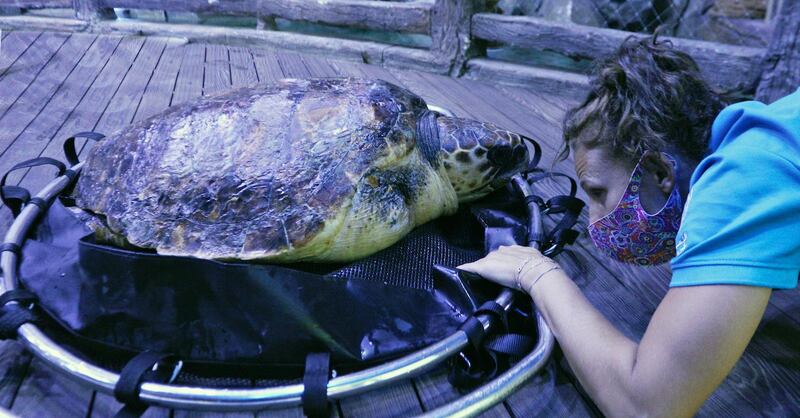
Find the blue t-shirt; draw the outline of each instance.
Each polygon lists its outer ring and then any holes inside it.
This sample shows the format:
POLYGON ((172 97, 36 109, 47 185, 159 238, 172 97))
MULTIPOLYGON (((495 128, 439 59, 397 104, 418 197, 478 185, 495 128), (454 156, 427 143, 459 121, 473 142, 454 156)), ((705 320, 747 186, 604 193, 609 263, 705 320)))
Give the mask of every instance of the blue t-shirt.
POLYGON ((692 175, 690 190, 676 242, 677 255, 671 262, 673 272, 671 286, 684 286, 714 284, 739 284, 783 289, 797 287, 800 270, 800 89, 770 105, 752 101, 734 104, 724 109, 713 123, 710 145, 711 154, 702 160, 692 175))

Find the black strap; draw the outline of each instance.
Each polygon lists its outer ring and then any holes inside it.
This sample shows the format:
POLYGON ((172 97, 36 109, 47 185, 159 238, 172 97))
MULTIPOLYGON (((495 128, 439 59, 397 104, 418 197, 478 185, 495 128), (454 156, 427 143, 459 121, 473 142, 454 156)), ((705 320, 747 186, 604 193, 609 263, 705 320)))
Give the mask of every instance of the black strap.
POLYGON ((168 367, 159 367, 153 372, 153 367, 165 360, 171 359, 174 357, 168 354, 149 351, 145 351, 132 358, 123 368, 114 389, 114 395, 117 400, 126 405, 114 416, 119 417, 139 417, 149 406, 140 400, 139 393, 141 385, 145 380, 154 381, 167 381, 172 374, 168 367))
POLYGON ((84 138, 95 141, 99 141, 106 137, 105 135, 94 132, 88 131, 77 133, 70 137, 65 140, 63 146, 65 156, 70 165, 77 165, 80 161, 75 146, 75 138, 84 138))
POLYGON ((523 141, 525 141, 529 143, 533 146, 534 150, 534 156, 530 160, 527 168, 524 172, 529 172, 535 170, 540 161, 542 156, 542 152, 541 147, 538 142, 530 138, 523 135, 520 135, 523 141))
POLYGON ((309 353, 306 358, 305 369, 303 379, 304 390, 302 396, 303 412, 308 418, 329 417, 329 406, 327 392, 327 388, 330 377, 330 354, 326 352, 319 353, 309 353))
POLYGON ((9 242, 5 242, 7 243, 3 243, 0 247, 0 253, 8 251, 9 252, 11 252, 15 254, 19 257, 21 254, 21 246, 15 243, 9 242))
POLYGON ((18 216, 23 205, 29 202, 30 198, 30 193, 25 189, 21 187, 12 185, 8 186, 6 184, 8 176, 13 171, 47 165, 52 165, 58 169, 57 177, 65 173, 66 167, 62 162, 52 158, 46 157, 39 157, 20 162, 7 171, 0 180, 0 200, 11 210, 14 217, 18 216))
POLYGON ((479 349, 484 338, 486 333, 482 323, 474 316, 470 316, 459 328, 460 330, 464 331, 467 336, 469 342, 472 347, 476 349, 479 349))
POLYGON ((0 309, 0 339, 11 339, 16 338, 18 328, 22 325, 29 322, 33 322, 37 320, 37 316, 30 310, 17 304, 12 304, 1 307, 0 309))
POLYGON ((534 347, 535 341, 531 336, 513 333, 508 333, 504 334, 496 335, 488 339, 484 345, 486 349, 498 354, 502 354, 508 356, 513 360, 516 360, 522 357, 529 352, 534 347))
POLYGON ((35 302, 39 299, 36 295, 29 291, 24 289, 16 289, 5 292, 0 296, 0 306, 4 306, 13 301, 18 303, 22 305, 25 304, 30 304, 35 302))

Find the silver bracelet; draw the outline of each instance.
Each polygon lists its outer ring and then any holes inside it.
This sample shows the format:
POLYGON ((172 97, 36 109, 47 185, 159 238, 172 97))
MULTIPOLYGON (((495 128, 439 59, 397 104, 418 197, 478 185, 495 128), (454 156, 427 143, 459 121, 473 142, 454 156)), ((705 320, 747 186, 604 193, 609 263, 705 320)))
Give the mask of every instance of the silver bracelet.
MULTIPOLYGON (((515 284, 518 290, 523 290, 520 279, 522 272, 525 268, 533 259, 536 255, 532 255, 526 259, 520 266, 517 271, 515 279, 515 284)), ((545 257, 542 257, 538 260, 541 261, 531 266, 531 269, 537 267, 547 261, 549 260, 545 257)))
POLYGON ((528 289, 524 289, 526 292, 530 294, 534 286, 546 275, 551 272, 556 270, 560 270, 561 268, 557 263, 553 262, 554 265, 552 266, 547 270, 539 274, 536 279, 533 280, 530 285, 528 289))

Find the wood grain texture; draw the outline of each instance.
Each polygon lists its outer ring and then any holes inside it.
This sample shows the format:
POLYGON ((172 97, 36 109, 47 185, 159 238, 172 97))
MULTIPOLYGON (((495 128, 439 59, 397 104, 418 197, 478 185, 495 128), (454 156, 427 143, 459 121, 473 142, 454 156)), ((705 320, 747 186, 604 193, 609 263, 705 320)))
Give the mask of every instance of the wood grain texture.
POLYGON ((757 100, 767 103, 771 103, 782 97, 794 92, 800 84, 800 36, 800 0, 782 0, 782 4, 765 57, 763 68, 756 95, 757 100))
POLYGON ((230 47, 229 52, 231 75, 231 80, 233 87, 239 87, 252 85, 259 82, 257 70, 253 56, 249 49, 241 47, 230 47))
POLYGON ((4 7, 13 7, 27 9, 59 8, 73 8, 72 0, 3 0, 2 5, 4 7))
POLYGON ((185 48, 173 93, 172 99, 170 105, 175 105, 202 95, 202 91, 204 75, 204 67, 206 50, 206 46, 202 44, 188 44, 185 48))
POLYGON ((538 92, 554 95, 561 94, 573 96, 585 95, 588 88, 588 79, 585 75, 563 71, 529 66, 481 58, 475 58, 467 61, 464 78, 502 84, 523 86, 538 92))
POLYGON ((86 417, 93 392, 88 388, 70 380, 62 374, 51 371, 47 365, 38 359, 34 359, 31 363, 28 373, 19 389, 10 409, 14 414, 23 417, 38 417, 81 418, 86 417))
MULTIPOLYGON (((57 51, 61 48, 69 36, 62 34, 47 34, 37 38, 2 74, 3 93, 0 97, 0 124, 5 116, 9 109, 28 88, 39 73, 54 56, 57 51)), ((6 132, 0 132, 0 145, 9 136, 6 132)))
MULTIPOLYGON (((431 410, 453 401, 464 395, 452 386, 447 379, 448 370, 440 368, 434 371, 413 379, 414 385, 422 406, 425 411, 431 410)), ((507 408, 503 403, 499 403, 490 408, 478 416, 485 418, 508 418, 512 417, 507 408)))
POLYGON ((415 416, 421 413, 422 409, 412 384, 408 381, 402 381, 384 388, 340 400, 341 411, 343 416, 356 418, 365 417, 402 417, 415 416))
POLYGON ((10 67, 33 43, 41 34, 40 32, 20 31, 4 31, 2 41, 4 45, 0 49, 0 80, 3 78, 10 67))
POLYGON ((169 106, 172 96, 183 55, 183 47, 185 43, 174 40, 166 45, 166 46, 150 80, 134 117, 134 121, 138 121, 149 117, 156 113, 164 110, 169 106))
MULTIPOLYGON (((17 137, 0 159, 0 172, 4 172, 10 168, 11 164, 30 158, 32 154, 38 156, 44 151, 53 139, 53 133, 60 129, 74 109, 86 93, 115 50, 120 41, 119 37, 103 37, 92 44, 75 68, 68 75, 59 88, 32 122, 17 137)), ((19 170, 8 176, 8 184, 18 184, 23 177, 28 174, 30 170, 19 170)), ((37 168, 35 175, 50 179, 54 171, 52 168, 37 168)))
POLYGON ((204 13, 244 15, 262 15, 293 20, 369 29, 383 31, 390 31, 429 34, 431 23, 430 19, 432 2, 424 0, 417 0, 405 2, 390 2, 363 0, 328 0, 324 2, 309 0, 264 1, 256 0, 221 0, 212 2, 192 0, 100 0, 101 4, 106 7, 150 9, 204 13))
MULTIPOLYGON (((472 16, 472 33, 474 37, 516 46, 556 52, 573 58, 594 59, 614 52, 625 39, 633 35, 629 32, 564 23, 529 17, 482 14, 472 16)), ((721 87, 746 91, 754 89, 759 76, 761 59, 764 53, 763 48, 745 47, 685 39, 664 37, 678 49, 688 53, 697 61, 705 77, 713 83, 721 87)))
MULTIPOLYGON (((13 147, 14 143, 25 130, 29 128, 35 119, 40 116, 47 118, 52 115, 42 115, 43 110, 61 87, 65 80, 74 70, 86 51, 94 43, 96 38, 94 35, 74 34, 63 44, 36 76, 0 120, 0 124, 3 128, 0 134, 0 159, 8 153, 8 159, 3 159, 3 164, 8 164, 24 156, 24 153, 12 152, 19 147, 13 147)), ((42 144, 40 138, 34 138, 40 145, 30 145, 41 150, 47 143, 42 144)), ((7 166, 3 169, 7 169, 11 166, 7 166)))
MULTIPOLYGON (((95 24, 92 29, 101 33, 117 33, 182 37, 194 42, 218 43, 236 46, 255 46, 285 50, 300 51, 304 53, 325 55, 383 65, 392 65, 396 66, 411 65, 415 68, 438 73, 446 73, 449 69, 449 64, 435 61, 430 51, 419 49, 396 46, 368 41, 361 41, 310 35, 289 32, 236 28, 227 28, 187 24, 175 25, 168 25, 156 23, 125 21, 103 21, 95 24)), ((4 18, 0 18, 0 28, 4 23, 4 18)))
MULTIPOLYGON (((8 340, 0 343, 0 406, 7 408, 11 407, 22 383, 28 373, 29 367, 32 357, 30 353, 26 351, 20 342, 8 340)), ((2 212, 7 212, 4 208, 2 212)))
POLYGON ((203 94, 206 95, 230 89, 232 83, 231 78, 231 72, 227 47, 220 45, 207 45, 206 50, 203 83, 203 94))
MULTIPOLYGON (((126 38, 121 40, 111 56, 80 101, 72 110, 63 124, 49 136, 49 143, 40 155, 64 160, 62 144, 64 139, 73 134, 81 131, 94 130, 100 118, 117 89, 117 87, 129 70, 144 43, 144 38, 126 38)), ((21 184, 31 190, 39 190, 51 180, 50 176, 42 170, 35 170, 26 175, 21 184)))

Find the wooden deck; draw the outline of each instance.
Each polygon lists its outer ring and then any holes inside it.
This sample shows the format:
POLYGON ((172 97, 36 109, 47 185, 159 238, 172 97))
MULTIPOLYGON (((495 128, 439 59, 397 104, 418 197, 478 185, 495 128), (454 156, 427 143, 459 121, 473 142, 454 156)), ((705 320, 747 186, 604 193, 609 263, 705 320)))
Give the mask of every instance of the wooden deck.
MULTIPOLYGON (((0 174, 20 160, 40 156, 62 158, 61 141, 70 134, 87 129, 108 133, 187 99, 225 89, 287 77, 332 76, 360 76, 381 78, 408 87, 430 102, 453 110, 457 115, 488 121, 540 140, 544 150, 544 164, 550 164, 560 143, 560 118, 577 97, 559 97, 515 87, 510 88, 416 72, 387 70, 379 67, 289 53, 215 45, 191 44, 168 38, 13 31, 3 33, 0 61, 0 174)), ((800 416, 800 295, 797 289, 774 294, 759 330, 735 370, 702 408, 701 416, 800 416)), ((592 302, 629 337, 640 339, 654 310, 666 290, 670 272, 665 268, 642 269, 615 263, 598 255, 584 235, 570 253, 558 257, 592 302)), ((18 342, 0 342, 0 405, 21 416, 110 417, 121 406, 110 396, 95 392, 54 373, 22 349, 18 342)), ((490 417, 585 416, 593 413, 563 361, 551 361, 543 372, 507 400, 484 414, 490 417)), ((426 411, 459 396, 447 382, 442 370, 394 386, 338 402, 332 410, 336 417, 406 416, 426 411)), ((13 176, 10 181, 38 191, 51 175, 42 169, 13 176)), ((217 414, 151 408, 145 416, 254 416, 250 413, 217 414)), ((303 416, 299 408, 257 413, 261 416, 303 416)), ((8 210, 0 210, 0 232, 4 233, 11 220, 8 210)), ((555 164, 556 169, 574 175, 570 161, 555 164)), ((546 194, 555 190, 554 184, 541 184, 546 194)))

